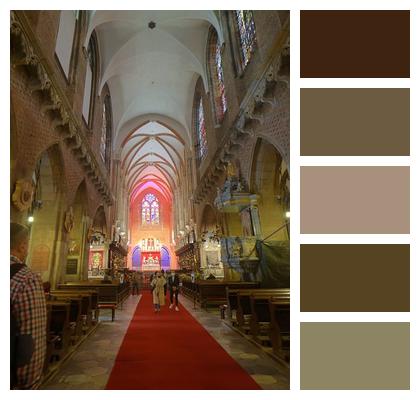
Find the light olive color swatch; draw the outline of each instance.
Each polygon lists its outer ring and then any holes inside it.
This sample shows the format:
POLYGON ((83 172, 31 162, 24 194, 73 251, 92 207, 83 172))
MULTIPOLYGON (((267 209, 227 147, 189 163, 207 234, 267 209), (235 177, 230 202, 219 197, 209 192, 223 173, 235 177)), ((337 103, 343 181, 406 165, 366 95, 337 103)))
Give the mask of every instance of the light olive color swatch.
POLYGON ((410 323, 392 322, 315 322, 301 323, 300 338, 301 349, 300 364, 301 373, 300 378, 301 389, 337 389, 341 390, 350 389, 393 389, 406 390, 410 388, 410 323))

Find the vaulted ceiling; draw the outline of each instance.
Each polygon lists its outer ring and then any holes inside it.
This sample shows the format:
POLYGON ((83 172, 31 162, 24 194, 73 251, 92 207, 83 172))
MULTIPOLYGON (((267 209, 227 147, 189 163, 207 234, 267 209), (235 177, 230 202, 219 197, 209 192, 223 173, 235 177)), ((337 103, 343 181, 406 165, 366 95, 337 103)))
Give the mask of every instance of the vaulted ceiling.
POLYGON ((114 152, 120 155, 121 162, 126 172, 126 179, 131 195, 135 195, 145 185, 155 185, 165 197, 170 196, 176 184, 180 166, 184 163, 184 146, 191 146, 191 137, 190 132, 194 89, 197 79, 200 75, 207 90, 208 84, 206 73, 206 49, 209 26, 213 25, 219 36, 219 40, 223 42, 223 35, 217 14, 213 11, 92 11, 89 16, 89 26, 85 44, 86 48, 91 34, 95 30, 98 40, 101 64, 98 94, 106 83, 111 93, 113 116, 113 140, 114 152))

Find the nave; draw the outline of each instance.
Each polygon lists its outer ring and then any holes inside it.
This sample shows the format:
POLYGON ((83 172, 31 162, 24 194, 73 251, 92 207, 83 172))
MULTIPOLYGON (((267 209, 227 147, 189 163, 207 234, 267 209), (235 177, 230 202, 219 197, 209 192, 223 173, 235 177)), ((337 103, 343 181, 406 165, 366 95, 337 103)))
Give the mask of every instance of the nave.
POLYGON ((206 311, 194 306, 192 301, 180 295, 180 309, 179 313, 169 309, 167 304, 158 315, 153 312, 150 291, 142 291, 140 296, 130 296, 124 304, 123 309, 118 312, 118 318, 112 323, 110 313, 103 313, 97 328, 62 366, 40 389, 51 390, 112 389, 262 389, 272 390, 288 389, 289 381, 289 370, 287 366, 272 359, 267 353, 234 330, 220 316, 218 310, 206 311))
POLYGON ((11 384, 12 389, 73 388, 80 386, 87 389, 128 388, 139 383, 151 389, 187 387, 263 389, 288 388, 288 365, 290 358, 290 168, 289 101, 290 67, 289 12, 285 10, 15 10, 10 13, 11 154, 10 177, 10 258, 11 280, 11 316, 16 316, 17 327, 10 340, 27 334, 36 342, 36 350, 25 353, 25 363, 11 356, 11 384), (161 296, 164 287, 179 294, 182 311, 170 313, 161 296), (175 356, 174 369, 164 374, 150 367, 160 358, 159 367, 168 369, 175 356), (129 293, 144 290, 139 306, 129 293), (31 299, 22 303, 21 292, 31 299))

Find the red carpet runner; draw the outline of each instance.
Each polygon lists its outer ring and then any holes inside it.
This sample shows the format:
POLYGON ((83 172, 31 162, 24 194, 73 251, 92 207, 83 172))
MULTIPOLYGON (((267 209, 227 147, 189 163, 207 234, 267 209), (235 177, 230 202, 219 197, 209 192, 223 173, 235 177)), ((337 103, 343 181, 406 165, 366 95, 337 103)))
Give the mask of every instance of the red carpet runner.
POLYGON ((181 306, 179 313, 169 309, 166 304, 159 313, 154 313, 151 293, 143 290, 142 296, 118 353, 114 366, 107 384, 107 389, 135 389, 139 390, 152 389, 156 390, 171 389, 195 390, 206 389, 233 389, 237 390, 254 389, 261 389, 257 384, 239 364, 232 358, 225 351, 195 319, 187 310, 181 306))

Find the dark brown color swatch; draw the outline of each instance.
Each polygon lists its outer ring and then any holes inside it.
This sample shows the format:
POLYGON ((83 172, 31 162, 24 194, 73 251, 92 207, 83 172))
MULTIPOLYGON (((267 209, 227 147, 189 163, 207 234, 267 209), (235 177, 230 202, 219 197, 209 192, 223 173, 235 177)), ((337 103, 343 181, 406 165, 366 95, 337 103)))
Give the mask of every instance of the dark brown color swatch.
POLYGON ((316 89, 301 89, 301 156, 410 156, 410 89, 354 88, 316 89))
POLYGON ((410 312, 410 246, 406 244, 302 244, 300 248, 300 280, 301 302, 300 306, 302 312, 410 312))
POLYGON ((307 322, 301 323, 300 338, 300 368, 301 372, 300 381, 301 389, 308 390, 314 389, 339 390, 351 389, 406 390, 410 389, 410 324, 406 322, 307 322))
POLYGON ((333 10, 305 10, 300 13, 301 71, 301 78, 363 77, 382 78, 390 77, 408 78, 410 74, 410 12, 406 10, 366 10, 362 11, 352 10, 337 11, 333 10))

